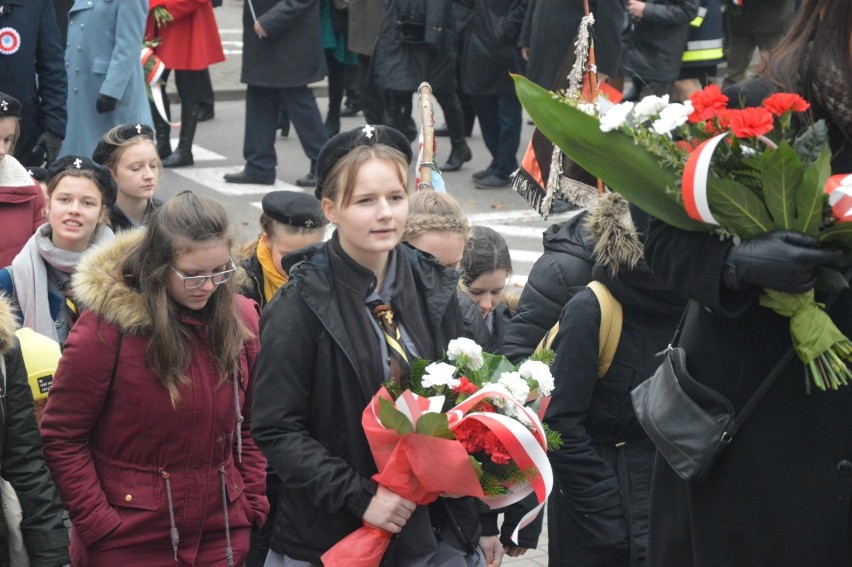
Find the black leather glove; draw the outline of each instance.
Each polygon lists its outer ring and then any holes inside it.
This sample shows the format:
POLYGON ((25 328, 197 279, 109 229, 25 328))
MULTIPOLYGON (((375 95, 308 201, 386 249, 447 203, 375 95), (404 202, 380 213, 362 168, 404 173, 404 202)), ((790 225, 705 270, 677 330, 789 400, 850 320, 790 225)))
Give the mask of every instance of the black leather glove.
POLYGON ((111 97, 107 95, 99 94, 96 104, 96 109, 98 113, 104 113, 114 111, 117 105, 118 101, 116 98, 111 97))
POLYGON ((49 130, 45 130, 38 139, 31 152, 47 166, 48 166, 55 160, 62 143, 62 138, 49 130))
POLYGON ((843 254, 838 250, 820 249, 818 238, 797 232, 780 230, 745 240, 738 246, 732 246, 725 259, 722 275, 724 286, 733 289, 738 289, 744 286, 752 285, 789 293, 804 293, 813 288, 816 282, 814 271, 816 267, 838 261, 843 254))

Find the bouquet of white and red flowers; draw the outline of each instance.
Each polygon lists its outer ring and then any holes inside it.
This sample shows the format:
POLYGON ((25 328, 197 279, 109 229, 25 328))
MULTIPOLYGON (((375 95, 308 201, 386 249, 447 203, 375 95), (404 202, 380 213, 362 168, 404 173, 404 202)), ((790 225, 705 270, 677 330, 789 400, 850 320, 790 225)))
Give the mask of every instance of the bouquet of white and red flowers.
MULTIPOLYGON (((471 496, 479 498, 495 509, 518 502, 534 491, 540 504, 525 516, 518 528, 525 526, 536 517, 552 489, 553 477, 546 452, 561 446, 560 436, 542 424, 541 418, 555 384, 548 368, 554 354, 544 350, 515 368, 505 357, 483 352, 480 346, 470 339, 460 338, 449 342, 445 361, 434 362, 415 358, 410 368, 410 382, 405 389, 394 381, 386 382, 362 413, 362 425, 379 471, 372 480, 419 505, 431 503, 441 496, 471 496)), ((389 540, 389 534, 367 524, 342 540, 322 557, 324 564, 364 567, 379 565, 389 540)))
MULTIPOLYGON (((577 163, 639 207, 667 223, 686 230, 714 232, 735 242, 777 230, 791 230, 818 238, 821 246, 833 246, 852 253, 852 176, 831 174, 827 127, 821 120, 797 132, 791 125, 793 114, 806 111, 810 105, 797 94, 777 93, 767 97, 759 107, 728 109, 728 98, 714 84, 698 92, 684 103, 670 103, 667 97, 647 97, 637 103, 594 104, 568 94, 548 92, 520 76, 515 78, 518 95, 539 129, 577 163)), ((852 359, 852 345, 815 300, 813 291, 795 295, 764 288, 759 303, 791 319, 792 343, 810 378, 805 384, 833 390, 852 381, 847 362, 852 359)), ((848 286, 844 277, 835 269, 820 267, 817 272, 819 288, 827 290, 848 286)))

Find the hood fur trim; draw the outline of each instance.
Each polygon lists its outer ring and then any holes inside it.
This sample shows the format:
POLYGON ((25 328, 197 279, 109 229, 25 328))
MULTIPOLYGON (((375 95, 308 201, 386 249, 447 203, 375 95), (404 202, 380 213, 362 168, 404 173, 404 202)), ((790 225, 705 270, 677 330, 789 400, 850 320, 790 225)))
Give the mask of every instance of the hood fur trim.
POLYGON ((15 311, 10 300, 4 295, 0 294, 0 355, 4 354, 14 345, 14 336, 18 326, 15 311))
POLYGON ((137 290, 125 284, 118 273, 129 251, 140 242, 144 234, 144 228, 119 232, 114 240, 94 248, 87 252, 80 262, 72 279, 74 295, 86 310, 90 310, 109 323, 116 325, 126 334, 142 334, 151 329, 152 321, 142 296, 137 290))
POLYGON ((31 176, 26 168, 17 160, 12 155, 8 155, 0 160, 0 176, 3 180, 2 186, 7 187, 31 187, 36 184, 35 179, 31 176))
POLYGON ((593 252, 596 264, 608 268, 615 274, 620 268, 633 269, 643 257, 643 247, 636 232, 629 210, 627 201, 617 193, 611 192, 601 196, 595 205, 590 208, 585 224, 590 233, 594 248, 593 252))

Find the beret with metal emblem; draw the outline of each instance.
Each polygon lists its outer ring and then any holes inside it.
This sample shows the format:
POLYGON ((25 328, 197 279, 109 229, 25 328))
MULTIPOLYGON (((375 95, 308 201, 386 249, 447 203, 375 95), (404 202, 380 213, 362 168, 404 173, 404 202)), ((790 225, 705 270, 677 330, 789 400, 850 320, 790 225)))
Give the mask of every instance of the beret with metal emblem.
POLYGON ((92 155, 92 160, 96 163, 103 165, 120 145, 128 140, 138 136, 143 136, 153 141, 154 135, 153 129, 149 126, 136 123, 117 126, 112 129, 103 136, 95 148, 92 155))
POLYGON ((388 126, 368 124, 348 131, 339 133, 328 140, 321 150, 317 159, 317 166, 316 177, 317 183, 315 192, 317 199, 321 198, 323 185, 329 172, 338 161, 352 150, 360 146, 386 145, 398 150, 405 156, 407 163, 411 163, 413 156, 411 145, 407 138, 399 131, 388 126))
POLYGON ((21 118, 22 107, 20 102, 14 97, 0 91, 0 118, 5 118, 10 117, 17 118, 21 118))
POLYGON ((104 205, 111 206, 115 203, 117 192, 117 187, 111 172, 108 168, 104 167, 85 157, 69 155, 59 158, 51 164, 48 170, 48 179, 51 180, 58 175, 66 170, 73 169, 91 171, 94 175, 96 183, 102 194, 104 205))
POLYGON ((262 200, 262 206, 263 212, 276 221, 286 225, 310 229, 326 225, 327 221, 322 211, 319 200, 312 195, 293 191, 273 191, 265 195, 262 200))

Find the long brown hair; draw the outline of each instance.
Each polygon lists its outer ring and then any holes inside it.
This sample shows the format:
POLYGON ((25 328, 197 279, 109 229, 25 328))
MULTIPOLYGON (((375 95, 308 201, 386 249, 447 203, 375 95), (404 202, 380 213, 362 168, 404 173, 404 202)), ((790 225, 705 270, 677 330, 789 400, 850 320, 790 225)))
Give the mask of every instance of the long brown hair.
MULTIPOLYGON (((141 292, 152 321, 151 335, 146 352, 146 364, 157 377, 158 383, 168 391, 174 407, 180 402, 179 386, 190 381, 185 374, 193 355, 194 330, 181 321, 182 307, 169 297, 166 286, 175 258, 194 244, 225 238, 230 249, 233 244, 227 212, 218 201, 186 191, 169 200, 155 212, 141 242, 128 255, 123 267, 124 280, 141 292)), ((216 288, 200 315, 207 328, 206 346, 222 382, 236 368, 244 341, 252 335, 242 322, 234 297, 234 277, 216 288)))
MULTIPOLYGON (((850 38, 852 34, 852 0, 805 0, 787 34, 773 51, 760 73, 782 89, 799 93, 812 103, 816 102, 813 89, 819 73, 829 70, 841 73, 836 79, 842 85, 852 85, 852 56, 850 52, 850 38), (822 64, 816 65, 818 59, 822 64)), ((833 121, 837 121, 835 113, 840 109, 820 107, 819 112, 833 121)))

